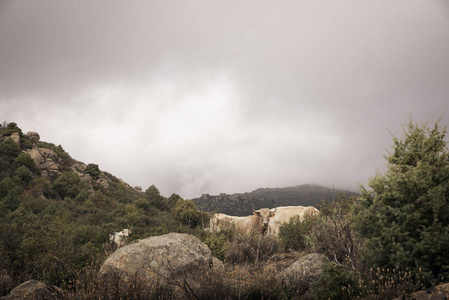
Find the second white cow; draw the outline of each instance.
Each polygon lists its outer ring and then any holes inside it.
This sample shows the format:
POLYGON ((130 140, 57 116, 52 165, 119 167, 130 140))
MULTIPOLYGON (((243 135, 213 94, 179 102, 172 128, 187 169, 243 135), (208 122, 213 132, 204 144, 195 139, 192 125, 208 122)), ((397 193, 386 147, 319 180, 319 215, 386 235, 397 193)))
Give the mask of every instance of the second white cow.
POLYGON ((286 206, 284 207, 277 207, 274 216, 270 218, 268 225, 268 234, 273 235, 279 235, 280 229, 283 224, 289 222, 292 217, 299 216, 302 221, 304 215, 309 214, 313 215, 319 213, 319 210, 312 206, 286 206))

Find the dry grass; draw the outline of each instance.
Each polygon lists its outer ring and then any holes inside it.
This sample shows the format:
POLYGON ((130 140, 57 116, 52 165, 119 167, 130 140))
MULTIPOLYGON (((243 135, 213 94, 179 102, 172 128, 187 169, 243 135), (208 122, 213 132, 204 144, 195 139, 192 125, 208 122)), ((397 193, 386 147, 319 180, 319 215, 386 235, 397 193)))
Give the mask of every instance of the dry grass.
POLYGON ((10 290, 14 288, 14 282, 12 278, 8 273, 6 270, 1 270, 0 273, 0 297, 3 296, 7 295, 10 291, 10 290))

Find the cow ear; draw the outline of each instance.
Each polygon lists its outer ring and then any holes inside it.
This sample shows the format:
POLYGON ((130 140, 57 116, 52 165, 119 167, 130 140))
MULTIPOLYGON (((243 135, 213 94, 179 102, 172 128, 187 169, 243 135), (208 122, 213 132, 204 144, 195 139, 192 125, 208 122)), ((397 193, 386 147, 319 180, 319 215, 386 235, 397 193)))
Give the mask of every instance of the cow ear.
POLYGON ((261 216, 259 211, 254 211, 254 214, 258 216, 261 216))
POLYGON ((275 213, 273 212, 271 212, 270 217, 274 217, 275 215, 275 213))

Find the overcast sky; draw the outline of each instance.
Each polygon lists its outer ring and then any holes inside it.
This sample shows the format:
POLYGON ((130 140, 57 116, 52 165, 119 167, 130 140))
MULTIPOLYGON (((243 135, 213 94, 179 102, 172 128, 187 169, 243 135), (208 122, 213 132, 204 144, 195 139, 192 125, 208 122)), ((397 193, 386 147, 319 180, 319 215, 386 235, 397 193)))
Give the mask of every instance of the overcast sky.
POLYGON ((449 125, 449 5, 447 0, 333 0, 239 1, 181 0, 142 1, 94 0, 60 1, 32 0, 28 1, 0 0, 0 121, 16 122, 23 131, 38 131, 42 140, 62 146, 74 158, 87 164, 94 163, 133 186, 141 186, 144 190, 154 183, 166 197, 176 192, 186 199, 208 194, 248 192, 261 187, 283 187, 309 183, 354 190, 385 167, 384 153, 392 146, 392 133, 400 138, 403 124, 408 123, 411 115, 414 122, 429 122, 432 126, 443 114, 442 125, 449 125))

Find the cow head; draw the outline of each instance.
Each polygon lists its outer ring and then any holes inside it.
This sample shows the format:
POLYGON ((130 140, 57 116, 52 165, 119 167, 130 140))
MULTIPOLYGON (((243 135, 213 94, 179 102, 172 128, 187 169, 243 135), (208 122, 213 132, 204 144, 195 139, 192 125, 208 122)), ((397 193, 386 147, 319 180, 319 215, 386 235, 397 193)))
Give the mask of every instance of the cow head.
POLYGON ((263 208, 256 211, 253 207, 253 211, 255 215, 261 218, 261 221, 264 229, 266 229, 268 225, 269 219, 275 216, 276 209, 273 211, 267 208, 263 208))

